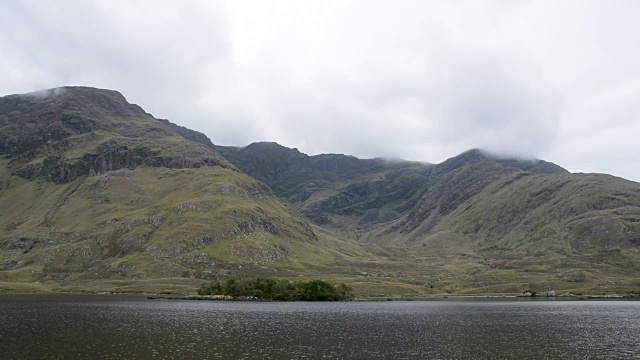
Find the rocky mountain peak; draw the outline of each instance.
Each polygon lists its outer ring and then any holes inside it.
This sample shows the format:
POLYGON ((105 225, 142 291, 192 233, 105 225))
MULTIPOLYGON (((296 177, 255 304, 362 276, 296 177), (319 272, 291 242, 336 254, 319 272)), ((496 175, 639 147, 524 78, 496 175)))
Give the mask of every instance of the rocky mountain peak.
POLYGON ((0 154, 9 157, 12 171, 19 176, 28 179, 42 179, 60 184, 70 182, 82 176, 91 176, 123 168, 133 169, 141 165, 172 168, 191 168, 205 166, 232 167, 211 148, 212 144, 206 144, 206 136, 164 121, 157 120, 138 106, 128 102, 123 95, 116 91, 85 87, 62 87, 27 94, 13 95, 0 98, 0 154))
POLYGON ((296 148, 290 148, 279 144, 275 142, 270 142, 265 141, 261 142, 256 142, 252 143, 246 147, 246 151, 251 151, 257 156, 268 156, 291 157, 298 157, 304 155, 296 148))
POLYGON ((0 97, 0 152, 14 156, 26 153, 50 141, 59 141, 75 134, 80 134, 98 130, 112 130, 115 119, 138 116, 150 116, 138 106, 128 103, 122 94, 115 91, 84 87, 63 87, 24 94, 0 97))
POLYGON ((521 170, 529 173, 540 174, 551 174, 568 173, 567 170, 553 163, 533 158, 524 158, 507 155, 496 154, 486 150, 474 148, 446 160, 437 166, 439 173, 446 173, 457 169, 469 164, 484 162, 498 164, 521 170))
POLYGON ((46 111, 50 112, 59 109, 78 110, 82 109, 95 115, 99 114, 115 116, 123 116, 146 115, 145 111, 137 105, 129 103, 121 93, 111 90, 79 86, 65 86, 23 94, 11 95, 0 98, 0 115, 8 109, 17 110, 23 110, 29 108, 30 112, 46 111))

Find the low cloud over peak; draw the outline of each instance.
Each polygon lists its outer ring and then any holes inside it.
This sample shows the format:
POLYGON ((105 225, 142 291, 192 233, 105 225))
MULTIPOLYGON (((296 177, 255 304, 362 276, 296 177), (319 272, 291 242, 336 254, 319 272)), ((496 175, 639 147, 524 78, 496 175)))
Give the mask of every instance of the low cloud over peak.
POLYGON ((0 9, 0 65, 2 80, 0 94, 22 93, 67 85, 84 85, 117 90, 156 116, 206 133, 214 143, 241 146, 260 140, 274 141, 307 153, 345 153, 365 158, 393 157, 437 163, 470 148, 483 148, 495 153, 549 159, 572 170, 606 172, 640 181, 640 173, 633 164, 638 156, 639 116, 640 51, 636 45, 638 3, 629 0, 606 5, 596 1, 531 3, 492 1, 478 5, 473 2, 411 1, 397 3, 372 1, 270 2, 223 1, 202 3, 69 1, 45 4, 35 1, 9 2, 0 9))

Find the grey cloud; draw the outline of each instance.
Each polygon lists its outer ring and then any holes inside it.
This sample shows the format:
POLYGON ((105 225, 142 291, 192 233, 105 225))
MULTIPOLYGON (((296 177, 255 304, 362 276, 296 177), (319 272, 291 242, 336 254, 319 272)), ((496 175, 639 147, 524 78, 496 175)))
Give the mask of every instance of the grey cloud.
POLYGON ((24 73, 17 75, 17 83, 21 78, 29 83, 11 84, 26 91, 68 85, 84 85, 109 88, 121 91, 131 101, 138 102, 149 111, 161 117, 179 118, 193 108, 192 103, 209 85, 203 76, 217 63, 228 61, 229 45, 223 15, 207 11, 194 3, 190 4, 165 2, 118 2, 116 7, 110 2, 68 1, 57 3, 26 1, 11 2, 0 11, 0 29, 5 35, 0 38, 2 47, 18 54, 12 67, 16 71, 24 73), (28 77, 33 71, 42 75, 34 79, 28 77))
POLYGON ((494 54, 466 53, 451 57, 447 57, 437 71, 447 74, 431 92, 443 92, 439 101, 429 104, 431 108, 438 109, 440 113, 438 137, 444 141, 459 144, 465 147, 478 147, 506 154, 536 156, 543 154, 552 146, 555 141, 561 113, 562 98, 553 87, 542 81, 540 71, 533 66, 494 54))
POLYGON ((498 55, 478 53, 460 53, 454 51, 441 54, 431 61, 427 72, 430 76, 414 79, 398 77, 381 80, 376 87, 366 84, 348 82, 346 76, 326 74, 309 89, 293 88, 284 90, 280 85, 280 95, 271 99, 271 111, 281 115, 277 127, 288 130, 279 134, 281 141, 312 152, 325 152, 336 149, 363 157, 391 156, 422 160, 439 160, 448 155, 452 155, 451 148, 458 152, 477 147, 506 154, 535 156, 543 153, 555 142, 560 113, 560 98, 551 87, 541 80, 534 66, 513 62, 498 55), (439 150, 437 144, 447 144, 447 149, 439 150), (529 70, 522 72, 523 67, 529 70))
POLYGON ((40 90, 24 94, 18 94, 18 96, 22 96, 31 97, 42 99, 54 97, 59 96, 65 94, 67 90, 64 88, 51 88, 53 89, 48 89, 40 90))
POLYGON ((206 133, 215 143, 242 146, 254 141, 275 141, 311 154, 323 152, 346 153, 361 157, 389 157, 438 162, 475 146, 495 153, 540 157, 578 171, 611 172, 640 181, 640 172, 634 165, 639 154, 636 143, 640 136, 639 73, 640 52, 635 44, 639 28, 634 19, 639 6, 633 1, 622 1, 610 6, 596 1, 564 2, 453 2, 435 1, 369 2, 318 2, 309 7, 303 2, 264 2, 71 1, 4 1, 0 11, 0 94, 21 93, 67 85, 83 85, 115 89, 154 115, 206 133))

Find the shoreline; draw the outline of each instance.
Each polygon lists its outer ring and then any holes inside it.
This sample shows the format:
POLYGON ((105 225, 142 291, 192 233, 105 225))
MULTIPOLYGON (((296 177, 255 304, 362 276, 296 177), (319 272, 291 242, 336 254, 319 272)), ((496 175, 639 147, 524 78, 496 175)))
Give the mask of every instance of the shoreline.
MULTIPOLYGON (((444 301, 448 300, 452 301, 461 300, 535 300, 541 301, 566 300, 640 300, 640 295, 636 294, 613 294, 611 295, 560 295, 552 297, 544 296, 534 296, 534 297, 514 295, 462 295, 424 296, 414 296, 406 297, 386 296, 362 298, 356 298, 343 301, 347 302, 375 302, 398 301, 444 301)), ((283 300, 262 299, 254 297, 235 297, 224 295, 188 295, 184 296, 168 295, 148 295, 146 300, 171 300, 194 301, 231 301, 254 302, 288 302, 283 300)), ((329 302, 343 302, 341 301, 326 301, 329 302)))
MULTIPOLYGON (((569 300, 640 300, 640 294, 636 293, 623 293, 621 294, 561 294, 554 296, 539 295, 533 296, 524 296, 521 294, 498 294, 476 295, 461 295, 443 294, 439 295, 393 296, 380 296, 358 297, 343 301, 352 302, 373 302, 396 301, 439 301, 448 300, 452 301, 475 300, 539 300, 537 301, 569 300)), ((29 296, 48 295, 93 296, 136 296, 150 300, 171 300, 194 301, 233 301, 256 302, 279 302, 278 300, 262 299, 254 297, 234 297, 226 295, 186 295, 162 293, 110 292, 106 291, 86 292, 24 292, 0 291, 0 296, 7 295, 25 295, 29 296)))

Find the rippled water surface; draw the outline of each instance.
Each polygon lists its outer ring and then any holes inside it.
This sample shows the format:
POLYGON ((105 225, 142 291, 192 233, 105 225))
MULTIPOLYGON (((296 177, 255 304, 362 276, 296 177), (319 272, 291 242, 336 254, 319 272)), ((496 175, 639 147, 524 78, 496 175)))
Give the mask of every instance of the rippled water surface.
POLYGON ((72 359, 76 358, 133 359, 295 359, 557 359, 640 359, 640 301, 437 301, 415 302, 273 303, 183 301, 155 300, 123 296, 0 295, 0 359, 72 359))

